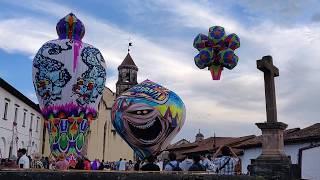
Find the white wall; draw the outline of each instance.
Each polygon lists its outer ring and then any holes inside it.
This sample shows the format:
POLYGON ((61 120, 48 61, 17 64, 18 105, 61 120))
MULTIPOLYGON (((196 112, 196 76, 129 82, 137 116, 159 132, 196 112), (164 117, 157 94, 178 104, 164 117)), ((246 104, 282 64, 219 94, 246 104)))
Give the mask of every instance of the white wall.
POLYGON ((15 108, 18 104, 17 122, 18 140, 17 144, 14 142, 13 150, 13 154, 16 155, 17 148, 28 148, 30 153, 36 152, 40 152, 41 143, 42 137, 41 139, 43 123, 43 119, 40 113, 35 110, 16 97, 11 94, 1 87, 0 88, 0 146, 2 157, 7 158, 9 155, 9 149, 11 144, 12 138, 13 133, 12 132, 15 113, 15 108), (4 115, 5 103, 5 98, 10 99, 7 114, 7 120, 3 119, 4 115), (29 137, 30 133, 29 133, 31 117, 31 113, 34 114, 33 121, 31 126, 32 130, 32 135, 31 140, 29 137), (23 121, 24 109, 28 111, 26 111, 25 127, 23 127, 23 121), (36 126, 38 116, 40 119, 38 125, 38 132, 36 126), (35 147, 28 147, 28 145, 32 145, 32 141, 35 147), (3 143, 5 140, 5 146, 3 143))
POLYGON ((310 146, 311 143, 302 143, 300 144, 295 144, 285 145, 284 149, 286 154, 291 157, 291 160, 292 164, 298 164, 299 149, 302 148, 310 146))
POLYGON ((251 164, 251 159, 256 159, 261 153, 261 148, 250 148, 252 149, 248 149, 244 150, 244 154, 241 156, 240 157, 242 165, 242 173, 247 173, 247 166, 251 164))
MULTIPOLYGON (((259 148, 244 149, 244 155, 240 156, 242 163, 242 171, 243 173, 247 173, 247 166, 251 164, 251 159, 254 159, 258 157, 261 153, 261 148, 259 147, 259 148)), ((299 150, 301 148, 310 146, 311 143, 302 143, 300 144, 294 144, 286 145, 284 146, 285 154, 291 157, 292 164, 298 164, 298 160, 299 150)), ((320 170, 320 164, 319 167, 319 172, 320 170)), ((318 155, 320 158, 320 153, 318 155)))
POLYGON ((301 174, 303 179, 318 180, 320 180, 320 146, 309 149, 307 149, 302 151, 302 164, 301 171, 302 169, 302 174, 301 174))

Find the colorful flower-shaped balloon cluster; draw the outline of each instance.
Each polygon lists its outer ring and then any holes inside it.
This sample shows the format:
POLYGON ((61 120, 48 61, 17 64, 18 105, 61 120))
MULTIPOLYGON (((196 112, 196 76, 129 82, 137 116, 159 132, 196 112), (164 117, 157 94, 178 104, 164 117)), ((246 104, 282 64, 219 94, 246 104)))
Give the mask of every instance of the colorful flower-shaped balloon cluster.
POLYGON ((198 68, 203 69, 207 67, 210 70, 213 80, 220 80, 221 73, 224 67, 230 70, 236 66, 238 62, 238 56, 234 52, 234 50, 240 47, 240 39, 237 35, 233 33, 228 35, 226 35, 224 28, 219 26, 213 26, 209 28, 208 36, 200 33, 195 38, 193 43, 193 47, 197 49, 199 52, 194 58, 195 63, 198 68))

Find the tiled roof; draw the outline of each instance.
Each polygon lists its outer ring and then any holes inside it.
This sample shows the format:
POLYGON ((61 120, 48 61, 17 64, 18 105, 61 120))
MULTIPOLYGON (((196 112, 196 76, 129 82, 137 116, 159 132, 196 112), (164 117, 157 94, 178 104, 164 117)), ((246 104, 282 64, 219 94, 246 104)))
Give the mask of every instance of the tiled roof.
POLYGON ((292 142, 302 140, 307 140, 320 139, 320 123, 317 123, 302 129, 298 131, 293 132, 289 134, 286 134, 284 138, 285 138, 285 142, 288 141, 288 142, 292 142))
MULTIPOLYGON (((298 128, 289 129, 284 132, 284 142, 285 144, 302 142, 306 142, 316 140, 320 140, 320 123, 316 123, 316 124, 310 126, 302 129, 298 128)), ((237 147, 235 148, 245 149, 253 147, 260 147, 262 144, 262 136, 258 136, 254 138, 244 142, 234 147, 237 147)))
MULTIPOLYGON (((206 153, 213 152, 221 146, 225 145, 232 146, 236 145, 244 141, 246 141, 255 137, 253 134, 252 136, 236 137, 210 137, 199 142, 195 142, 188 144, 184 144, 176 146, 173 145, 167 148, 168 151, 173 151, 177 154, 178 158, 183 156, 187 154, 200 153, 206 153)), ((240 154, 242 150, 235 149, 235 153, 236 153, 240 154)))
POLYGON ((118 68, 123 67, 132 67, 137 68, 137 67, 132 58, 130 55, 130 53, 128 53, 123 61, 118 68))

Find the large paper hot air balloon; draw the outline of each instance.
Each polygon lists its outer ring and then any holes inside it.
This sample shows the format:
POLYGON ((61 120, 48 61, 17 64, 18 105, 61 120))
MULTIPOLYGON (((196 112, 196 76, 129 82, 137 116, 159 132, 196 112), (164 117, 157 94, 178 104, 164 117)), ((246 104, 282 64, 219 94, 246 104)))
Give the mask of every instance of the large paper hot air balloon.
POLYGON ((77 157, 85 154, 84 150, 85 140, 91 121, 95 119, 97 115, 97 107, 103 92, 106 78, 105 61, 100 51, 94 47, 81 41, 85 33, 85 29, 83 23, 74 15, 71 13, 59 21, 56 28, 59 39, 49 41, 42 46, 34 58, 33 63, 33 80, 35 89, 42 113, 44 117, 49 134, 49 141, 52 155, 56 157, 61 153, 66 154, 70 163, 75 163, 77 157))
POLYGON ((173 92, 149 80, 145 80, 145 81, 133 87, 119 96, 116 100, 112 108, 112 123, 118 133, 133 149, 138 156, 142 159, 151 155, 156 155, 167 147, 171 141, 180 130, 184 123, 186 113, 184 104, 180 98, 173 92))
POLYGON ((195 63, 198 68, 203 69, 207 67, 210 70, 213 80, 219 80, 221 76, 221 73, 224 67, 230 70, 236 66, 238 62, 238 56, 234 54, 234 50, 240 47, 240 40, 238 36, 233 33, 226 36, 225 32, 223 27, 218 26, 214 26, 209 28, 208 36, 200 33, 196 36, 194 40, 193 45, 199 52, 194 58, 195 63))

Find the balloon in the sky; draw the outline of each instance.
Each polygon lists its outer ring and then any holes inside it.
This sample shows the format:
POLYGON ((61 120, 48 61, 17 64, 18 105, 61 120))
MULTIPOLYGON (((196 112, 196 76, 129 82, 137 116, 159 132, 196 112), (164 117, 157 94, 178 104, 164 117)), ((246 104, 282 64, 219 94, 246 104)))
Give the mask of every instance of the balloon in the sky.
POLYGON ((210 64, 211 60, 213 57, 212 48, 205 48, 201 49, 198 55, 194 58, 195 62, 195 63, 198 67, 198 68, 202 69, 206 67, 210 64))
POLYGON ((194 40, 194 42, 193 47, 199 50, 199 51, 204 48, 206 47, 205 42, 208 41, 208 37, 206 35, 199 33, 201 34, 198 34, 194 40))
POLYGON ((145 80, 145 81, 133 87, 119 96, 116 100, 112 108, 112 116, 111 116, 113 125, 118 133, 133 149, 138 156, 142 159, 151 155, 156 155, 167 147, 171 141, 180 130, 184 123, 186 113, 184 104, 180 98, 173 92, 165 88, 164 87, 149 80, 145 80))
POLYGON ((90 122, 96 118, 97 114, 97 107, 102 95, 104 89, 106 77, 105 62, 103 57, 98 49, 81 41, 85 31, 84 25, 74 14, 70 13, 59 21, 56 28, 59 39, 49 41, 42 46, 34 58, 33 63, 33 81, 39 103, 49 134, 49 141, 52 155, 56 157, 62 153, 66 155, 70 163, 75 164, 77 156, 85 155, 84 148, 86 136, 90 126, 90 122))
POLYGON ((224 28, 219 26, 214 26, 209 28, 208 36, 202 34, 198 34, 194 40, 193 45, 199 52, 194 58, 195 63, 198 68, 203 69, 207 67, 210 70, 213 80, 219 80, 221 76, 221 73, 224 67, 231 70, 237 65, 239 57, 235 55, 234 50, 240 47, 240 39, 237 35, 233 33, 226 36, 224 28))
POLYGON ((208 34, 209 40, 211 40, 214 44, 218 44, 219 42, 223 41, 223 39, 225 36, 225 31, 223 27, 218 26, 214 26, 209 28, 209 32, 208 34))

